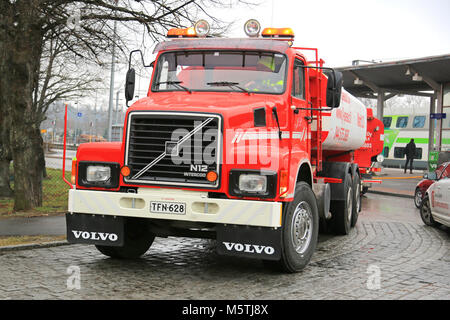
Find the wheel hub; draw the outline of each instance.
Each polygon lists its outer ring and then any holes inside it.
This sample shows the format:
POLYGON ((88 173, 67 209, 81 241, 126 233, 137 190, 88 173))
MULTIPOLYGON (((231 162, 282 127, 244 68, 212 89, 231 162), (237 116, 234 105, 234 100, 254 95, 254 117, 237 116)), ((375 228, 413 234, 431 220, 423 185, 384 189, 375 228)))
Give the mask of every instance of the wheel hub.
POLYGON ((294 212, 292 223, 292 230, 291 237, 294 248, 298 254, 302 254, 306 251, 310 244, 312 236, 312 230, 313 224, 312 215, 312 211, 308 203, 304 202, 300 202, 297 206, 294 212))

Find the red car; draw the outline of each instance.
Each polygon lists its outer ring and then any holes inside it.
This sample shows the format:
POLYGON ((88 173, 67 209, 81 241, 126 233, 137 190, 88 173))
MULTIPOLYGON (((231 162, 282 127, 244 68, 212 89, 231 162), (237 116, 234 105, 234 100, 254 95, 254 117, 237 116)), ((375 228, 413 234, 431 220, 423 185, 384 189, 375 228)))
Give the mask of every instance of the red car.
POLYGON ((432 185, 434 182, 446 177, 450 177, 450 162, 445 162, 438 166, 435 172, 430 172, 424 175, 424 179, 419 182, 416 187, 415 191, 414 202, 417 208, 420 208, 421 203, 426 194, 426 192, 430 185, 432 185))

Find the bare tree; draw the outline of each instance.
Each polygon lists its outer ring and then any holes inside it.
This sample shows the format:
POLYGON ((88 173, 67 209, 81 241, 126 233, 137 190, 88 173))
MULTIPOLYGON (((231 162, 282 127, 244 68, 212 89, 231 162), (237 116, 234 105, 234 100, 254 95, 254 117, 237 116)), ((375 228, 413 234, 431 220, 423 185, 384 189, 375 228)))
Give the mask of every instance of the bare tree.
POLYGON ((167 29, 192 25, 199 15, 210 17, 218 25, 220 21, 209 15, 207 8, 223 4, 221 0, 144 0, 140 1, 120 0, 1 0, 0 6, 0 119, 2 126, 2 149, 7 151, 1 159, 13 159, 15 180, 14 195, 14 210, 25 210, 42 205, 42 139, 40 133, 40 124, 45 118, 45 113, 52 100, 61 98, 71 92, 66 80, 58 83, 54 78, 53 68, 42 67, 44 61, 50 65, 54 62, 51 54, 45 59, 45 51, 71 54, 72 59, 103 62, 113 47, 118 47, 124 52, 125 41, 114 32, 114 21, 133 31, 140 24, 152 38, 156 39, 165 34, 167 29))

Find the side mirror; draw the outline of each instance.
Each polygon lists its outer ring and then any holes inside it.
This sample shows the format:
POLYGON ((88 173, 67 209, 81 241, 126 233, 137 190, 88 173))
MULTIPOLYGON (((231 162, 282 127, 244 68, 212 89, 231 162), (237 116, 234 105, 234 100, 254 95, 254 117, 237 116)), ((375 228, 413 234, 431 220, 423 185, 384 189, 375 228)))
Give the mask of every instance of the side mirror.
POLYGON ((327 70, 325 73, 328 78, 327 84, 326 101, 327 106, 331 108, 338 108, 340 105, 342 89, 343 81, 343 75, 341 72, 333 70, 327 70))
POLYGON ((132 67, 131 69, 129 69, 126 75, 125 88, 125 98, 127 103, 132 100, 133 100, 134 96, 135 84, 135 71, 132 67))

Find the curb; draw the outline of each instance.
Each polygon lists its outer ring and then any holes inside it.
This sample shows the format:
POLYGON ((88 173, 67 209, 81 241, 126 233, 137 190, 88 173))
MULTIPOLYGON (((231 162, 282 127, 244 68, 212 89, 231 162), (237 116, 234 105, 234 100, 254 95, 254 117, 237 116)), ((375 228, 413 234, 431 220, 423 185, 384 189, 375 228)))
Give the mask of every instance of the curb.
POLYGON ((0 247, 0 253, 3 252, 13 251, 26 250, 35 249, 46 248, 62 246, 72 244, 66 241, 56 241, 54 242, 48 242, 32 244, 28 244, 16 245, 6 246, 0 247))
POLYGON ((413 195, 399 194, 395 194, 387 192, 372 190, 371 191, 370 189, 366 192, 371 193, 385 195, 395 197, 399 197, 403 198, 414 199, 414 197, 413 195))

